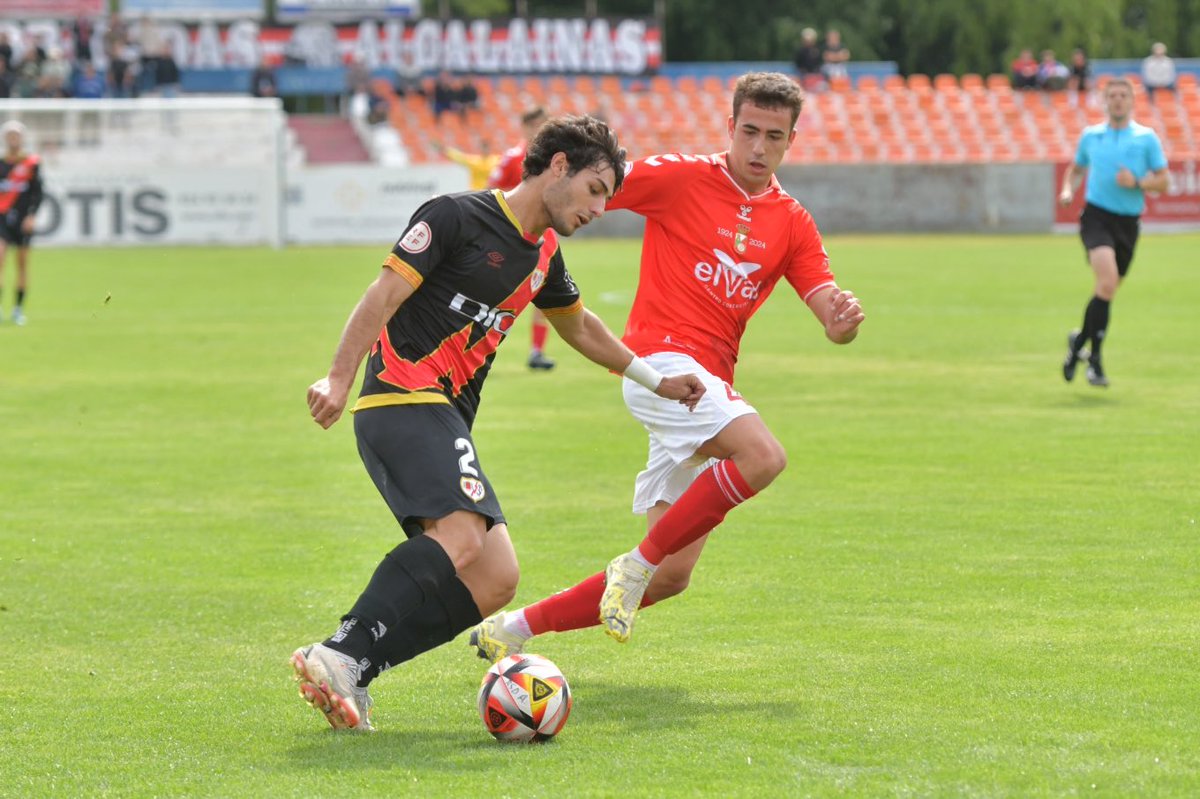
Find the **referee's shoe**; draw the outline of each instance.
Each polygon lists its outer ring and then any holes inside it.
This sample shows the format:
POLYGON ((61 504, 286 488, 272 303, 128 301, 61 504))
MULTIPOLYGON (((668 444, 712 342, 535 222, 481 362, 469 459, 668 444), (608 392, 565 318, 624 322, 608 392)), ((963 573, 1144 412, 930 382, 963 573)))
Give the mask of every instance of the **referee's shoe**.
POLYGON ((1097 358, 1090 358, 1087 370, 1087 380, 1092 386, 1101 387, 1109 387, 1109 382, 1104 373, 1100 360, 1097 358))
POLYGON ((1083 360, 1088 360, 1090 357, 1089 351, 1077 349, 1076 346, 1080 331, 1076 330, 1068 333, 1068 351, 1062 365, 1062 371, 1064 379, 1069 382, 1073 380, 1078 363, 1083 360))

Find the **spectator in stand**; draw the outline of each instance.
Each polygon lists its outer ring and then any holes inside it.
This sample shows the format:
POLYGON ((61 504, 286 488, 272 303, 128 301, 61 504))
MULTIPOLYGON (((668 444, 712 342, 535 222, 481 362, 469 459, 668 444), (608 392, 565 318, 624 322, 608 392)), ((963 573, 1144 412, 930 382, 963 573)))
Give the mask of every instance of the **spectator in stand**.
POLYGON ((1038 87, 1038 62, 1033 58, 1031 49, 1021 49, 1019 56, 1011 63, 1011 77, 1013 88, 1020 90, 1034 89, 1038 87))
POLYGON ((442 114, 448 112, 457 110, 457 91, 455 83, 448 72, 442 71, 438 75, 434 83, 432 95, 432 109, 435 119, 440 120, 442 114))
POLYGON ((156 59, 156 84, 158 94, 165 98, 175 98, 180 94, 181 86, 181 74, 170 45, 165 39, 156 59))
POLYGON ((142 17, 138 29, 136 43, 140 64, 140 93, 150 93, 156 90, 158 75, 158 59, 165 46, 165 40, 159 27, 152 17, 147 14, 142 17))
POLYGON ((798 78, 803 88, 807 91, 814 91, 820 89, 823 83, 822 70, 824 60, 822 48, 818 45, 818 37, 815 29, 808 27, 801 31, 801 42, 794 55, 794 63, 796 67, 798 78))
POLYGON ((457 79, 456 94, 455 99, 460 113, 465 120, 468 111, 479 109, 479 96, 478 91, 474 83, 469 76, 462 76, 457 79))
POLYGON ((1151 55, 1143 59, 1141 69, 1142 81, 1147 90, 1150 101, 1153 102, 1158 90, 1175 91, 1176 75, 1176 69, 1173 59, 1167 55, 1167 46, 1160 42, 1154 44, 1151 49, 1151 55))
POLYGON ((1049 91, 1057 91, 1066 88, 1067 82, 1070 72, 1067 67, 1058 61, 1053 50, 1048 49, 1042 51, 1037 74, 1038 88, 1049 91))
POLYGON ((93 56, 91 44, 95 29, 93 23, 86 16, 79 16, 72 25, 72 36, 74 44, 73 61, 76 68, 81 69, 84 64, 92 62, 93 56))
POLYGON ((839 30, 831 28, 827 33, 822 55, 823 59, 822 73, 826 81, 831 81, 837 78, 845 78, 848 74, 846 65, 850 58, 850 52, 842 42, 839 30))
POLYGON ((134 72, 129 61, 130 54, 126 28, 122 20, 118 16, 113 16, 103 38, 105 54, 108 64, 106 75, 109 96, 116 98, 127 98, 133 95, 134 72))
POLYGON ((14 52, 10 41, 7 32, 0 30, 0 62, 2 62, 6 73, 13 74, 14 60, 14 52))
POLYGON ((73 68, 60 47, 54 46, 49 49, 46 59, 42 63, 39 74, 39 91, 42 97, 63 97, 67 96, 73 68))
POLYGON ((1069 69, 1068 87, 1076 93, 1081 100, 1086 93, 1090 85, 1091 73, 1089 62, 1085 51, 1077 47, 1072 53, 1071 61, 1069 69))
POLYGON ((73 96, 80 99, 100 99, 104 97, 106 86, 104 78, 98 74, 94 64, 90 61, 85 61, 75 75, 72 90, 73 96))
POLYGON ((0 58, 0 99, 12 97, 14 77, 7 67, 7 63, 4 59, 0 58))
POLYGON ((250 94, 255 97, 275 97, 278 93, 277 81, 274 70, 268 63, 265 57, 260 58, 259 66, 251 73, 250 84, 250 94))
POLYGON ((405 97, 411 95, 424 97, 426 93, 422 85, 421 72, 409 60, 403 60, 401 64, 397 69, 395 78, 394 89, 398 96, 405 97))

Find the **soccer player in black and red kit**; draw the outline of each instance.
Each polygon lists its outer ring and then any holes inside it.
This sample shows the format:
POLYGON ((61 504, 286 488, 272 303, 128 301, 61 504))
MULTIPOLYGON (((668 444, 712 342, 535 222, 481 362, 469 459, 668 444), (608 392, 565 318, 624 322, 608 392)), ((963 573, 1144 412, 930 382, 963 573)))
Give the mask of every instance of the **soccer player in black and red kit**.
POLYGON ((522 181, 511 191, 490 190, 437 197, 420 207, 348 320, 328 374, 308 388, 308 405, 315 422, 328 429, 343 413, 353 379, 364 356, 368 364, 353 419, 360 457, 408 539, 387 554, 338 628, 327 640, 297 649, 291 660, 301 695, 336 729, 370 729, 368 684, 383 671, 447 641, 512 600, 520 573, 498 498, 484 473, 471 433, 483 383, 497 350, 520 312, 531 305, 543 309, 563 340, 589 359, 667 399, 694 406, 704 392, 694 374, 664 377, 632 352, 583 304, 563 260, 557 240, 600 216, 624 176, 624 151, 606 124, 589 117, 566 117, 548 121, 529 144, 522 181))
POLYGON ((0 280, 9 244, 16 247, 17 278, 12 320, 22 326, 26 320, 23 307, 27 289, 29 253, 33 232, 35 216, 43 197, 39 156, 26 152, 24 148, 27 133, 24 125, 17 121, 9 121, 0 127, 6 153, 0 161, 0 280))

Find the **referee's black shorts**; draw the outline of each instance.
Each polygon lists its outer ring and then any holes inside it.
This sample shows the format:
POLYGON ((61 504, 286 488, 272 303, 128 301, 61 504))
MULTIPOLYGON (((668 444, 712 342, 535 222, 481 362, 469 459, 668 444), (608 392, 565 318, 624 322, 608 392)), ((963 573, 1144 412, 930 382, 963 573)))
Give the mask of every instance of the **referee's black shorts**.
POLYGON ((1090 203, 1086 203, 1080 218, 1080 235, 1085 249, 1089 251, 1097 247, 1107 246, 1115 250, 1118 272, 1121 277, 1125 276, 1131 263, 1140 228, 1140 217, 1113 213, 1090 203))
POLYGON ((468 427, 456 408, 449 404, 408 404, 366 408, 354 413, 354 424, 360 456, 374 483, 409 538, 423 532, 422 519, 438 519, 458 510, 468 510, 483 515, 488 528, 505 521, 499 503, 480 465, 468 427))

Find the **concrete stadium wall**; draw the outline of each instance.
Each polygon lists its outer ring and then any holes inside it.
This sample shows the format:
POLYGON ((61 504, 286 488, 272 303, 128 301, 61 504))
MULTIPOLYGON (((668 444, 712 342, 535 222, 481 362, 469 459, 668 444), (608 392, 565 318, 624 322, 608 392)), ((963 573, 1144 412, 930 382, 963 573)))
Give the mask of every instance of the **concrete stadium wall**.
MULTIPOLYGON (((1055 219, 1054 165, 1048 164, 871 165, 830 165, 784 166, 779 173, 780 183, 810 211, 822 232, 1049 232, 1055 219)), ((579 232, 580 236, 638 236, 642 231, 642 218, 627 212, 613 212, 579 232)))

